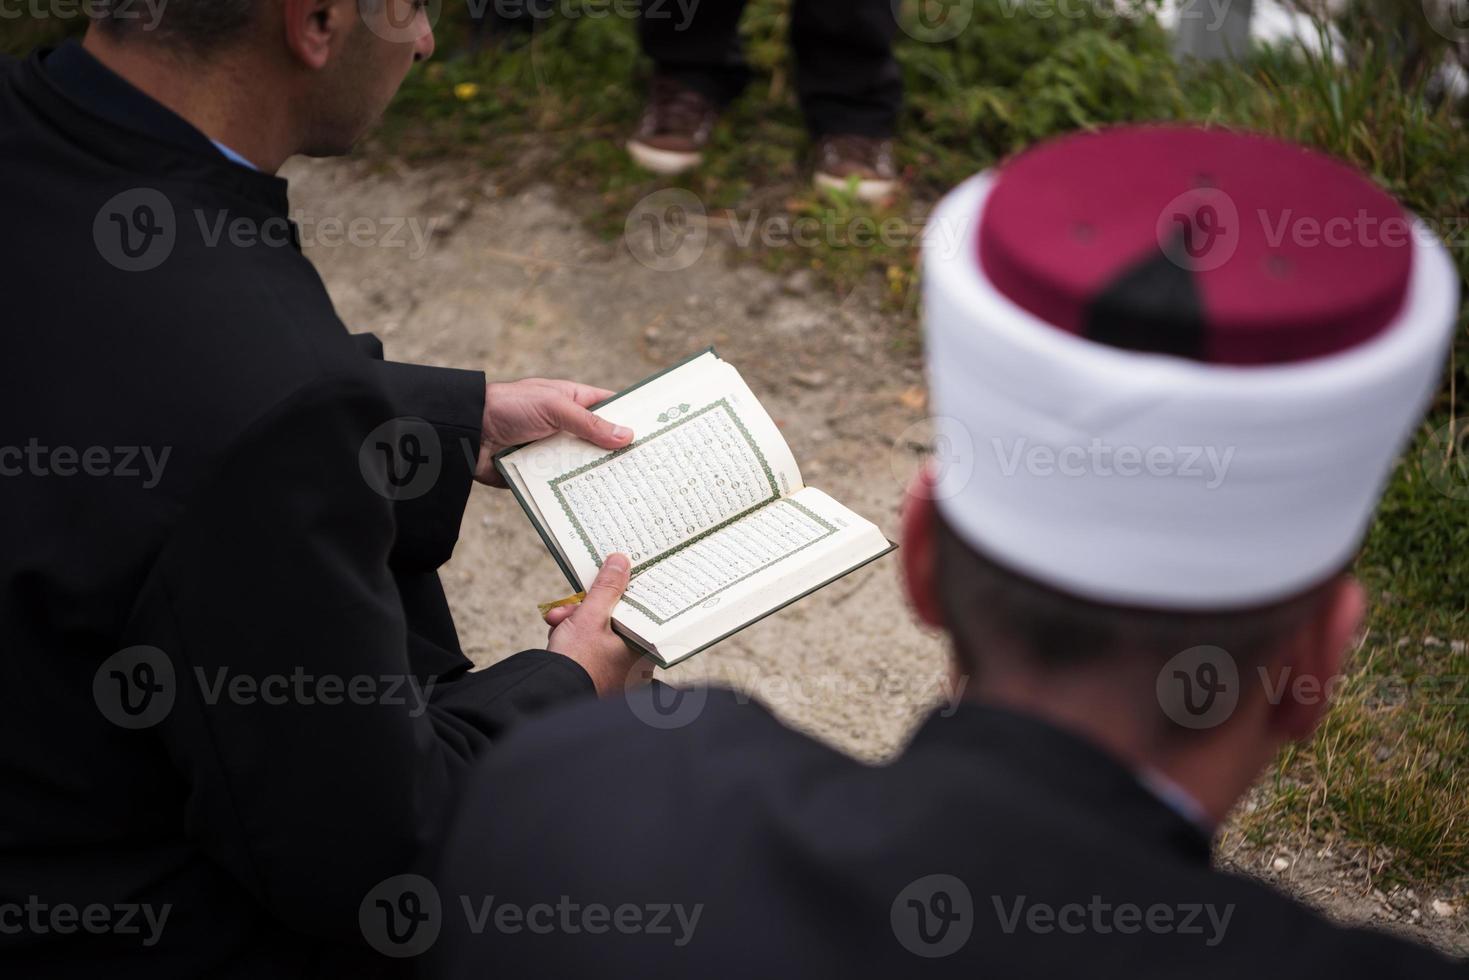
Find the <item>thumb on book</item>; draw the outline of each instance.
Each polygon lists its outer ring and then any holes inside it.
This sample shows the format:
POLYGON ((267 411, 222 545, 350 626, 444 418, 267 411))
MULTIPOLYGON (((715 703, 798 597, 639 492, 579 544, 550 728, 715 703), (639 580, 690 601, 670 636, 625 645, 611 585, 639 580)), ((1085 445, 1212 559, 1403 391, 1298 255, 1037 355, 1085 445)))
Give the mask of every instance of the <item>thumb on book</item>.
POLYGON ((599 623, 605 623, 610 617, 613 609, 628 586, 630 569, 629 559, 623 554, 613 554, 606 558, 594 581, 587 590, 585 598, 574 615, 578 618, 590 618, 599 623))
POLYGON ((631 441, 633 434, 630 429, 615 424, 596 415, 570 398, 558 402, 552 409, 557 427, 562 430, 606 449, 618 449, 631 441))

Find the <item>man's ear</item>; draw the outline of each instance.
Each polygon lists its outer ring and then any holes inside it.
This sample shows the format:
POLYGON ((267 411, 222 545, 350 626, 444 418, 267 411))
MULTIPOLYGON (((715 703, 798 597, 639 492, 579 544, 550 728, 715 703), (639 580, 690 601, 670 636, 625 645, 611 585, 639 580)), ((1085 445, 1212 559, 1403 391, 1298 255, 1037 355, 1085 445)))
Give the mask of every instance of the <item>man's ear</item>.
POLYGON ((1267 688, 1278 696, 1278 702, 1270 706, 1271 726, 1287 739, 1299 742, 1310 737, 1330 709, 1330 698, 1339 682, 1348 650, 1356 637, 1366 610, 1365 592, 1358 581, 1349 575, 1342 575, 1323 598, 1319 612, 1282 651, 1273 668, 1275 674, 1267 688))
POLYGON ((293 57, 312 70, 319 70, 325 66, 333 51, 352 27, 356 6, 349 0, 282 0, 285 36, 288 49, 293 57))
POLYGON ((931 467, 927 465, 919 470, 906 490, 902 514, 901 547, 899 551, 907 596, 917 615, 923 623, 936 629, 944 629, 944 624, 937 591, 937 562, 935 524, 938 519, 933 499, 934 481, 931 467))

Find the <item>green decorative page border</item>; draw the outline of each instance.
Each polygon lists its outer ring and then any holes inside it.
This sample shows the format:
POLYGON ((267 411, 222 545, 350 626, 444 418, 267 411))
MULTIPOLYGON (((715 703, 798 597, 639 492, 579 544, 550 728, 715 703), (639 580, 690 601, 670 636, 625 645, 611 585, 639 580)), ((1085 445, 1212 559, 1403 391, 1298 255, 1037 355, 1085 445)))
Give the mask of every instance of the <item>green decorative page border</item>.
MULTIPOLYGON (((796 501, 788 498, 764 503, 752 510, 759 510, 772 504, 785 504, 797 509, 825 529, 825 533, 774 559, 707 595, 685 608, 664 618, 660 618, 642 603, 624 594, 622 601, 633 607, 656 624, 661 626, 699 606, 725 591, 791 557, 811 546, 827 539, 837 532, 838 528, 796 501)), ((660 561, 687 546, 681 546, 656 559, 660 561)), ((653 561, 641 566, 644 571, 653 561)), ((698 538, 686 543, 691 544, 698 538)))
POLYGON ((771 495, 743 511, 683 542, 635 566, 631 572, 635 575, 655 563, 676 553, 780 498, 780 490, 773 472, 764 454, 751 435, 739 414, 730 406, 728 398, 722 398, 687 414, 676 421, 620 449, 553 478, 549 485, 564 514, 597 567, 601 568, 603 557, 598 554, 582 524, 570 507, 561 489, 562 484, 611 461, 717 408, 723 408, 754 453, 771 489, 771 495))

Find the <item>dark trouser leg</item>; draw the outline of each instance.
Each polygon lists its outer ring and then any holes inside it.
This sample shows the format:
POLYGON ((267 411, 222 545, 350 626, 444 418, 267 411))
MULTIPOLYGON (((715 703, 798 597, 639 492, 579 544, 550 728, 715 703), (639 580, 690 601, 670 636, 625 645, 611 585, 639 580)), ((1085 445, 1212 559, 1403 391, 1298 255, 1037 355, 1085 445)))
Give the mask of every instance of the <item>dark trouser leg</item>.
POLYGON ((891 0, 793 0, 792 33, 798 95, 812 136, 852 134, 885 138, 893 136, 902 100, 902 78, 891 48, 898 28, 891 0))
POLYGON ((719 105, 724 105, 737 96, 748 81, 749 70, 742 56, 737 27, 746 0, 642 0, 639 27, 643 50, 653 60, 658 71, 701 93, 719 105))

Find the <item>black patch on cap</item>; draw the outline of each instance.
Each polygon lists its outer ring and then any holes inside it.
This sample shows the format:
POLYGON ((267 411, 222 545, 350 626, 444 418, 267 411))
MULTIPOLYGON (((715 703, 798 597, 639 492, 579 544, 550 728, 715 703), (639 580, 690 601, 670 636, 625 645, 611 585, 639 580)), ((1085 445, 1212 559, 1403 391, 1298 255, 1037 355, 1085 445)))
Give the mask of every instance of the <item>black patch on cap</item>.
POLYGON ((1127 268, 1088 305, 1082 327, 1083 335, 1095 342, 1129 350, 1166 354, 1197 360, 1205 360, 1205 323, 1201 299, 1192 272, 1160 250, 1153 255, 1127 268))

